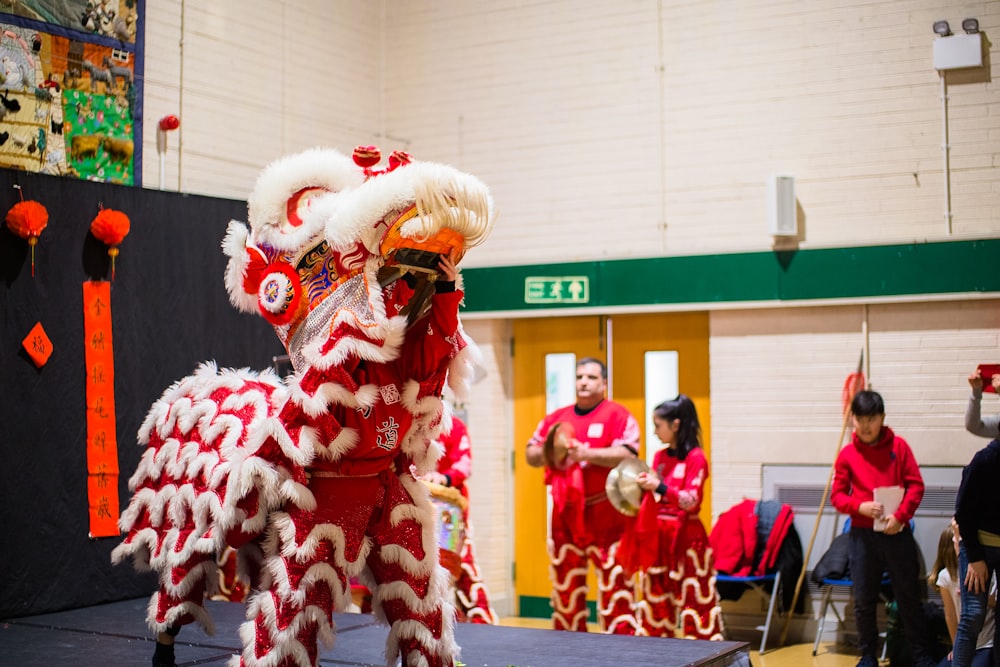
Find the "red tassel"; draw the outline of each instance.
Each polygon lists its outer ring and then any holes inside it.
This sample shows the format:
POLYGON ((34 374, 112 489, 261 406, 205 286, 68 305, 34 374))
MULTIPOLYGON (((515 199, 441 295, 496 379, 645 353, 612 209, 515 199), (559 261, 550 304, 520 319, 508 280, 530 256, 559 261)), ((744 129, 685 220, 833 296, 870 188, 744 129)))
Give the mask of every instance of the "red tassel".
POLYGON ((842 391, 842 403, 843 409, 845 416, 850 410, 851 404, 855 395, 865 387, 866 381, 864 373, 860 372, 856 372, 850 374, 845 381, 842 391))

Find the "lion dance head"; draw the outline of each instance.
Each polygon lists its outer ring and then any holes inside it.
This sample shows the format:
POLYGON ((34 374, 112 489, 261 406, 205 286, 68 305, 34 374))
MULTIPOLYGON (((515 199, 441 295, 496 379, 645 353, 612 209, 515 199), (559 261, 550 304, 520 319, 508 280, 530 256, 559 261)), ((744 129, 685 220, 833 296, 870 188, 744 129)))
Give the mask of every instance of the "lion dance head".
POLYGON ((376 168, 381 156, 378 148, 368 146, 355 148, 353 160, 332 149, 313 149, 275 161, 262 171, 248 200, 248 226, 232 220, 222 247, 229 258, 225 281, 232 304, 242 311, 261 314, 274 328, 297 371, 308 365, 330 367, 352 354, 377 361, 391 355, 406 329, 420 314, 437 274, 438 258, 449 255, 457 263, 468 249, 484 241, 492 226, 495 212, 487 187, 477 178, 446 165, 412 160, 406 152, 393 152, 385 168, 376 168), (399 289, 398 281, 405 278, 410 289, 399 289))

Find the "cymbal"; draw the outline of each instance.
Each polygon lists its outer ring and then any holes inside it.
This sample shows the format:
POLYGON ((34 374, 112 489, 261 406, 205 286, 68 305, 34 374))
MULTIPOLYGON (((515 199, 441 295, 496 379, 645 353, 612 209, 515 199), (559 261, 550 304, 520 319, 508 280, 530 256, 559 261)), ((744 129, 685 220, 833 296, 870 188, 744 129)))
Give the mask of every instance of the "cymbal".
POLYGON ((620 512, 629 516, 635 516, 638 512, 643 490, 638 485, 636 478, 640 472, 647 472, 651 470, 644 460, 628 458, 622 461, 613 469, 608 474, 605 487, 606 493, 613 506, 620 512))
POLYGON ((557 422, 550 427, 543 445, 543 458, 547 467, 558 470, 565 470, 568 466, 568 452, 575 433, 572 424, 565 422, 557 422))

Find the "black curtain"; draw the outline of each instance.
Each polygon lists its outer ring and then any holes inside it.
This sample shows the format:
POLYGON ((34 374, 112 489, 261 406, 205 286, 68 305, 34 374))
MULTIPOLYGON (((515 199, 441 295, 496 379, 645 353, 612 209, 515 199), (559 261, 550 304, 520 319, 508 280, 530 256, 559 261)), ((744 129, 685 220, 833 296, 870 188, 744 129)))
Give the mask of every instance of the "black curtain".
POLYGON ((260 317, 241 314, 230 305, 223 283, 226 260, 220 247, 229 219, 246 219, 246 202, 0 170, 0 217, 23 197, 38 201, 48 209, 49 221, 35 249, 35 277, 31 275, 29 245, 3 225, 0 231, 0 304, 3 314, 0 343, 0 567, 4 580, 0 597, 0 619, 49 612, 146 595, 156 588, 152 573, 136 573, 130 562, 113 567, 109 555, 121 538, 88 538, 85 379, 82 282, 112 278, 107 247, 90 234, 90 223, 102 206, 126 213, 132 229, 121 245, 111 289, 120 506, 124 509, 131 495, 126 485, 142 454, 135 435, 151 404, 170 384, 191 373, 200 361, 215 360, 220 367, 266 368, 282 349, 269 325, 260 317), (40 322, 52 343, 53 352, 46 366, 37 369, 21 345, 35 323, 40 322))

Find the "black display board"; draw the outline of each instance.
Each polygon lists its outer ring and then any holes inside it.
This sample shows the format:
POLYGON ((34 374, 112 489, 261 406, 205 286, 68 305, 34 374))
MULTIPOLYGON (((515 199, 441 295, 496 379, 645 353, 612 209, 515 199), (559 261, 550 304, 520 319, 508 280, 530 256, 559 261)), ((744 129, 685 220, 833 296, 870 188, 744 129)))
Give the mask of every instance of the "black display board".
POLYGON ((246 202, 149 190, 12 171, 0 170, 0 218, 22 197, 42 202, 50 219, 35 249, 35 277, 31 275, 29 245, 0 224, 0 308, 3 314, 0 340, 0 567, 4 580, 0 590, 0 619, 54 611, 137 597, 155 589, 155 577, 149 573, 137 574, 130 563, 112 566, 109 554, 122 538, 88 538, 83 281, 112 278, 107 247, 90 234, 90 224, 102 205, 128 214, 132 230, 122 243, 111 288, 120 505, 124 509, 131 495, 126 485, 142 454, 135 435, 152 403, 168 386, 192 372, 201 361, 214 360, 221 367, 266 368, 283 350, 270 326, 260 317, 241 314, 230 305, 224 285, 225 258, 220 247, 229 220, 246 218, 246 202), (37 369, 21 344, 37 321, 41 323, 52 343, 53 353, 46 366, 37 369))

